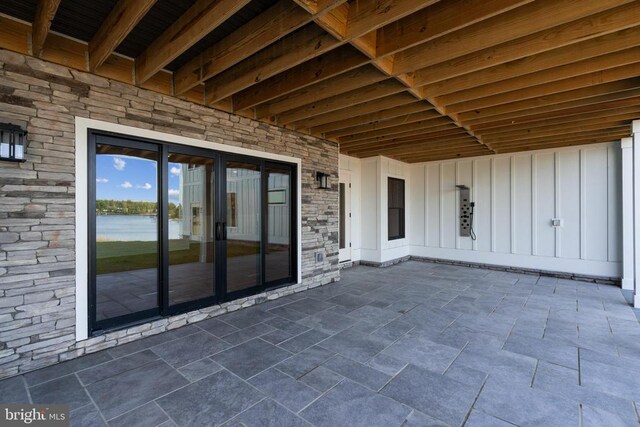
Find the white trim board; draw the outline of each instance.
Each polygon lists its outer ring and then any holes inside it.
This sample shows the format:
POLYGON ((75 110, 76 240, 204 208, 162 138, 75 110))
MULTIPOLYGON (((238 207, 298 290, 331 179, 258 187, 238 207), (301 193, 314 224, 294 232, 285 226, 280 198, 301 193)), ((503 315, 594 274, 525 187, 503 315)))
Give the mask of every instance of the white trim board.
POLYGON ((76 280, 76 341, 81 341, 88 338, 88 212, 88 131, 91 129, 156 140, 171 143, 208 149, 229 153, 238 154, 291 163, 296 165, 297 182, 297 253, 298 272, 297 283, 302 283, 302 189, 301 180, 302 159, 294 157, 260 151, 165 133, 118 124, 80 117, 75 118, 75 183, 76 193, 75 198, 76 280))

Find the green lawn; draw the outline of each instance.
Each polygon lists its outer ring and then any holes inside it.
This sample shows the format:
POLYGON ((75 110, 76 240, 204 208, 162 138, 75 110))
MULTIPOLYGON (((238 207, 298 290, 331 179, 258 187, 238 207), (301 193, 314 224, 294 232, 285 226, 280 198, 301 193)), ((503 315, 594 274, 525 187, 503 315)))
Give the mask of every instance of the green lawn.
MULTIPOLYGON (((96 242, 97 261, 96 266, 97 274, 103 274, 157 267, 157 243, 149 241, 123 241, 113 242, 96 242)), ((169 259, 171 265, 200 262, 200 242, 186 242, 182 240, 169 240, 169 259)), ((232 257, 259 253, 259 246, 252 242, 234 241, 228 240, 227 244, 228 248, 228 256, 232 257)))

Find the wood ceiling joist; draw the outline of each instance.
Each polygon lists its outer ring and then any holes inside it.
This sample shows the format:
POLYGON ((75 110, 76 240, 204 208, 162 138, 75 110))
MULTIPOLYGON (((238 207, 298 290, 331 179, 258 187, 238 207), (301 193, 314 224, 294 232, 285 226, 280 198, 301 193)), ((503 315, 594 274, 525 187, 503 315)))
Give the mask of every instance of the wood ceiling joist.
POLYGON ((576 63, 619 51, 629 49, 640 45, 640 26, 627 29, 564 47, 529 56, 474 72, 444 80, 422 87, 422 95, 426 97, 434 97, 459 92, 494 83, 499 83, 503 81, 576 63))
POLYGON ((32 51, 34 56, 39 57, 41 56, 51 25, 60 4, 60 0, 38 0, 32 27, 32 51))
POLYGON ((255 108, 255 115, 258 119, 282 113, 335 96, 357 89, 377 83, 389 78, 371 65, 365 65, 327 80, 311 85, 299 90, 277 98, 270 102, 261 104, 255 108))
POLYGON ((420 156, 414 155, 402 157, 400 156, 393 157, 400 161, 403 161, 409 163, 421 163, 439 161, 444 160, 457 159, 478 157, 496 153, 486 150, 480 150, 473 152, 458 152, 455 150, 451 150, 448 154, 420 156))
POLYGON ((446 117, 439 116, 441 117, 432 118, 424 120, 420 120, 391 127, 384 128, 361 133, 348 135, 338 138, 338 142, 341 144, 347 143, 379 137, 383 137, 392 136, 418 130, 422 131, 428 129, 435 129, 443 127, 450 127, 454 124, 446 117))
MULTIPOLYGON (((419 69, 412 73, 413 85, 421 86, 452 78, 555 49, 567 46, 611 33, 638 26, 640 19, 640 3, 636 1, 609 10, 555 27, 496 45, 492 45, 485 49, 419 69)), ((580 4, 603 4, 600 2, 580 2, 580 4)))
POLYGON ((395 74, 410 72, 418 68, 428 67, 442 62, 536 33, 607 10, 628 2, 624 0, 579 1, 571 0, 539 0, 527 4, 494 17, 428 42, 400 52, 395 55, 393 69, 395 74))
POLYGON ((536 144, 529 144, 525 145, 498 147, 494 149, 499 153, 506 153, 528 151, 534 150, 553 149, 565 147, 580 146, 592 144, 612 142, 628 136, 628 134, 621 132, 612 132, 607 135, 600 136, 592 135, 592 137, 573 140, 559 140, 548 143, 536 144))
POLYGON ((355 0, 350 4, 347 22, 346 38, 355 38, 375 30, 382 27, 390 22, 396 21, 412 13, 425 8, 437 2, 439 0, 421 0, 423 1, 409 0, 381 1, 379 0, 355 0))
MULTIPOLYGON (((423 112, 428 112, 439 117, 441 115, 434 110, 432 106, 425 102, 421 102, 414 98, 413 102, 395 107, 381 110, 345 119, 338 119, 333 122, 308 129, 309 133, 328 136, 330 132, 345 132, 349 133, 357 129, 362 126, 375 126, 379 123, 382 127, 387 120, 391 120, 411 114, 423 112)), ((334 136, 341 136, 337 134, 334 136)))
POLYGON ((307 129, 312 128, 339 120, 343 120, 371 113, 375 111, 388 109, 416 102, 414 97, 407 93, 400 93, 360 104, 347 108, 316 116, 294 123, 296 129, 307 129))
POLYGON ((475 133, 481 135, 485 133, 498 133, 510 129, 515 129, 525 127, 543 126, 546 124, 563 123, 598 117, 604 117, 613 113, 611 110, 623 110, 626 112, 629 108, 633 108, 640 105, 640 89, 636 92, 639 96, 630 98, 566 109, 555 111, 550 113, 530 114, 519 118, 502 120, 470 126, 475 133))
POLYGON ((329 52, 305 62, 275 76, 261 82, 233 95, 233 103, 235 110, 243 110, 264 103, 342 74, 359 67, 369 62, 369 58, 347 45, 343 45, 329 52))
POLYGON ((170 26, 135 59, 136 81, 139 85, 145 82, 164 67, 188 49, 250 2, 250 0, 199 0, 170 26))
MULTIPOLYGON (((574 63, 528 74, 485 85, 479 85, 474 88, 435 97, 436 102, 445 106, 486 97, 488 93, 494 95, 532 87, 584 75, 592 74, 595 72, 633 64, 640 63, 640 45, 632 48, 595 57, 574 63)), ((545 94, 541 90, 540 95, 545 94)))
POLYGON ((516 140, 510 139, 498 139, 486 142, 490 147, 526 145, 531 144, 540 143, 544 144, 559 141, 563 141, 572 139, 587 138, 600 133, 615 132, 626 132, 629 136, 632 132, 628 122, 617 122, 606 126, 602 125, 586 126, 582 129, 578 128, 571 129, 559 135, 539 136, 530 136, 529 138, 516 140))
POLYGON ((640 88, 640 78, 633 78, 614 82, 596 85, 589 87, 562 92, 551 95, 504 104, 490 107, 479 110, 463 112, 458 115, 459 120, 469 125, 477 123, 479 119, 488 119, 489 117, 504 114, 515 114, 519 110, 529 110, 538 107, 546 107, 549 111, 558 110, 562 108, 561 104, 567 102, 576 102, 576 106, 599 102, 599 99, 591 99, 603 95, 609 95, 615 92, 623 92, 632 89, 640 88), (576 101, 583 99, 582 104, 576 101))
POLYGON ((640 76, 640 62, 634 64, 617 67, 601 71, 597 71, 582 75, 549 83, 531 86, 525 88, 472 100, 446 106, 448 112, 457 113, 474 110, 478 110, 499 105, 532 99, 569 91, 577 90, 583 88, 588 88, 594 85, 603 84, 614 82, 637 76, 640 76))
POLYGON ((486 125, 503 124, 508 121, 515 124, 519 120, 523 121, 530 117, 534 120, 539 120, 545 117, 559 117, 565 115, 571 115, 577 112, 594 111, 598 109, 604 104, 607 109, 610 104, 635 98, 640 96, 640 87, 605 93, 591 97, 565 101, 555 104, 551 104, 534 107, 530 109, 520 110, 468 121, 466 122, 469 127, 473 129, 486 125))
POLYGON ((88 47, 89 53, 89 69, 93 72, 104 63, 131 31, 147 13, 156 2, 158 0, 138 0, 134 1, 126 0, 119 0, 111 11, 89 43, 88 47))
POLYGON ((199 84, 231 67, 290 33, 310 22, 311 18, 307 12, 289 0, 281 0, 215 44, 209 47, 177 70, 174 76, 175 94, 182 94, 199 84))
POLYGON ((375 100, 406 91, 406 87, 399 83, 393 79, 387 79, 382 81, 337 95, 332 96, 303 106, 303 107, 287 111, 277 115, 277 122, 280 124, 287 124, 295 122, 319 115, 342 109, 363 103, 375 100))
POLYGON ((433 109, 425 110, 424 107, 416 112, 411 112, 407 114, 373 122, 366 123, 366 124, 348 128, 325 133, 325 137, 329 139, 344 137, 349 137, 375 131, 386 131, 393 132, 393 129, 418 122, 436 119, 444 119, 442 115, 433 109))
POLYGON ((557 125, 539 129, 529 133, 525 131, 520 132, 516 131, 508 134, 488 135, 483 138, 486 144, 493 146, 494 144, 507 143, 519 141, 528 140, 534 137, 547 139, 560 137, 578 131, 592 131, 609 130, 621 126, 638 117, 638 109, 632 113, 621 114, 610 117, 596 119, 586 122, 571 123, 566 125, 557 125))
POLYGON ((208 80, 205 84, 205 97, 207 104, 212 104, 273 76, 283 72, 310 59, 323 54, 340 45, 339 41, 314 24, 309 24, 303 28, 279 40, 273 44, 208 80))
POLYGON ((630 114, 634 113, 640 117, 640 103, 638 103, 638 98, 632 99, 635 104, 625 108, 617 106, 613 109, 601 109, 591 112, 567 116, 562 116, 526 123, 519 123, 516 125, 477 131, 474 133, 477 135, 497 136, 509 134, 512 132, 526 133, 527 132, 534 132, 537 130, 542 130, 550 126, 561 125, 572 126, 576 123, 584 122, 588 123, 592 120, 602 119, 625 114, 630 114))
POLYGON ((362 140, 349 143, 340 143, 340 147, 349 150, 358 148, 363 149, 373 148, 382 146, 389 147, 399 144, 421 141, 436 140, 445 138, 450 139, 461 137, 465 137, 474 138, 467 133, 462 129, 452 124, 448 129, 433 131, 428 130, 408 132, 401 134, 390 136, 371 138, 367 140, 362 140))
POLYGON ((454 148, 461 148, 476 149, 483 146, 474 138, 467 134, 456 136, 450 136, 445 138, 419 139, 391 144, 383 144, 372 147, 344 147, 345 152, 356 155, 369 152, 374 152, 378 155, 394 155, 411 154, 428 151, 432 151, 445 152, 454 148))
POLYGON ((431 157, 441 155, 445 155, 454 151, 458 153, 478 153, 491 154, 490 150, 475 141, 470 140, 470 142, 460 142, 453 144, 445 142, 441 145, 436 145, 433 143, 407 145, 408 146, 392 150, 382 150, 376 151, 380 155, 389 155, 401 157, 408 157, 429 155, 431 157))
POLYGON ((383 27, 378 30, 376 36, 376 53, 378 57, 383 57, 431 40, 497 15, 530 2, 534 0, 456 0, 452 1, 442 1, 383 27))

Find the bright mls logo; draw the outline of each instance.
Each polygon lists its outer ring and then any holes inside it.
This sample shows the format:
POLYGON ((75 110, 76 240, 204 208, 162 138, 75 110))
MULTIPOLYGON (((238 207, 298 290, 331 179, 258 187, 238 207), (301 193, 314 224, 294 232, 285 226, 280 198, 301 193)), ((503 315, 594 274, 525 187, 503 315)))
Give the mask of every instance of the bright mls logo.
POLYGON ((69 427, 69 405, 29 405, 11 404, 9 405, 0 405, 0 425, 9 427, 16 426, 23 426, 27 425, 31 426, 54 427, 69 427))

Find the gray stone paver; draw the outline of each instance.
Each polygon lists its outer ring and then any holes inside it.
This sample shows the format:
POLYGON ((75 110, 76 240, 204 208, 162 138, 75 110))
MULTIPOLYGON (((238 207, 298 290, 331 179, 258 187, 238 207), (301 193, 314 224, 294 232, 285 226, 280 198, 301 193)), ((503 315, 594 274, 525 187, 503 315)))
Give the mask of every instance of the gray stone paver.
POLYGON ((23 401, 65 401, 73 406, 72 418, 79 425, 133 425, 146 417, 168 424, 283 425, 365 425, 369 426, 434 425, 475 426, 486 425, 638 425, 640 390, 640 325, 619 288, 613 286, 423 262, 408 262, 383 269, 356 267, 343 271, 339 282, 175 330, 0 382, 0 403, 23 401))

